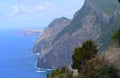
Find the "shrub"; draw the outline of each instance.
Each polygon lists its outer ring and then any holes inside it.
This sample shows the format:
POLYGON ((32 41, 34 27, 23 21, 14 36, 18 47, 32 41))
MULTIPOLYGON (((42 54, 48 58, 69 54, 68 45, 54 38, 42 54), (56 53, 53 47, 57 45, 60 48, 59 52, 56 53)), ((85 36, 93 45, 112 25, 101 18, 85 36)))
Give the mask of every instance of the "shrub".
POLYGON ((75 48, 74 53, 72 56, 73 64, 72 62, 72 67, 73 69, 77 69, 79 72, 81 70, 81 66, 85 64, 86 61, 96 56, 98 52, 97 46, 92 42, 94 41, 88 40, 84 42, 82 46, 82 47, 75 48))
POLYGON ((113 33, 112 39, 115 43, 116 42, 120 44, 120 29, 118 30, 117 31, 113 33))
POLYGON ((115 68, 111 65, 107 63, 101 58, 97 56, 96 57, 91 59, 91 60, 86 61, 86 63, 82 68, 79 74, 81 74, 77 77, 80 78, 119 78, 117 72, 118 72, 116 68, 115 68))
POLYGON ((70 71, 69 70, 67 67, 62 67, 62 68, 54 70, 49 74, 48 73, 47 78, 73 78, 73 73, 70 71))
POLYGON ((112 66, 107 66, 106 68, 105 66, 100 74, 100 78, 119 78, 117 72, 118 72, 117 69, 112 66))

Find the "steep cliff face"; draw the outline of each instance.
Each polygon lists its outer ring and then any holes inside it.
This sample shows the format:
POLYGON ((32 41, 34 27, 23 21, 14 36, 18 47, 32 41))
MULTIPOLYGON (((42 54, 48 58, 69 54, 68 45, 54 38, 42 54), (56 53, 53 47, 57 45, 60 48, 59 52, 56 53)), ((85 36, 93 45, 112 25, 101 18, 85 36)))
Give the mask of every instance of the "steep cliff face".
POLYGON ((50 47, 51 46, 51 42, 55 37, 65 26, 69 24, 71 20, 67 18, 63 17, 61 18, 57 18, 52 21, 49 25, 49 26, 45 28, 44 32, 42 33, 40 37, 35 44, 34 49, 33 47, 33 52, 36 53, 40 52, 43 53, 43 51, 45 55, 45 53, 49 46, 50 47))
MULTIPOLYGON (((99 0, 86 0, 84 6, 80 10, 76 12, 73 18, 68 24, 64 25, 64 27, 58 32, 54 35, 50 37, 52 37, 52 39, 46 38, 48 40, 49 44, 45 43, 47 42, 42 42, 41 40, 36 43, 39 45, 35 45, 40 53, 38 60, 37 66, 39 67, 46 68, 57 68, 63 66, 68 66, 71 62, 72 61, 71 58, 72 55, 75 47, 81 46, 82 42, 83 42, 88 39, 92 39, 92 40, 96 41, 99 46, 100 51, 102 51, 106 49, 111 42, 111 36, 114 31, 119 28, 120 28, 120 18, 119 20, 120 14, 120 7, 117 2, 118 1, 112 0, 104 0, 103 3, 104 3, 102 6, 102 0, 100 4, 99 0), (114 12, 108 9, 110 9, 109 7, 110 5, 115 8, 114 11, 114 12), (44 50, 42 50, 42 43, 46 44, 44 50), (112 6, 110 1, 115 2, 112 4, 112 6), (104 5, 106 7, 101 7, 104 5), (107 9, 107 13, 106 11, 107 9)), ((45 33, 44 36, 47 36, 45 33)), ((52 30, 54 28, 53 26, 52 30)), ((43 41, 45 40, 44 38, 43 41)), ((47 30, 46 31, 47 33, 47 30)))

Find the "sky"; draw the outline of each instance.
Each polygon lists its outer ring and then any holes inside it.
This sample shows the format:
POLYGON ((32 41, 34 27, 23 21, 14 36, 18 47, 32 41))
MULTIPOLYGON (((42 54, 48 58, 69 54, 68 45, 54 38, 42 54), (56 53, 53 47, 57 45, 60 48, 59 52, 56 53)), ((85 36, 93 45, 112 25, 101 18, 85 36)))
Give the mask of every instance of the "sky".
POLYGON ((47 26, 48 26, 48 25, 53 19, 62 17, 66 17, 71 19, 72 18, 74 13, 82 7, 84 3, 84 0, 0 0, 0 28, 3 28, 22 27, 20 28, 25 27, 39 27, 43 28, 47 26))

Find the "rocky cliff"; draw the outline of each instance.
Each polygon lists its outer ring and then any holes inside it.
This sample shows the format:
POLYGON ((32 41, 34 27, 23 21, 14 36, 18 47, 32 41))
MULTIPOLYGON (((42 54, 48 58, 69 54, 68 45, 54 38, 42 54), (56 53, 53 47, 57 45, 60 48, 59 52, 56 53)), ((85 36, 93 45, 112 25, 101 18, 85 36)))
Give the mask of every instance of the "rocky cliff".
POLYGON ((45 28, 43 33, 42 33, 40 37, 37 41, 33 49, 34 54, 35 53, 37 53, 41 52, 42 54, 40 55, 44 54, 43 55, 45 54, 47 49, 52 45, 51 42, 62 29, 69 24, 71 20, 67 18, 63 17, 59 18, 57 18, 52 21, 49 25, 49 26, 45 28))
POLYGON ((111 36, 114 31, 119 28, 120 28, 120 6, 117 0, 106 0, 102 1, 98 0, 85 0, 85 2, 84 6, 80 10, 75 13, 73 19, 71 20, 64 18, 64 23, 62 19, 61 23, 60 21, 52 21, 56 24, 51 23, 45 30, 41 37, 39 38, 34 47, 34 52, 38 52, 40 53, 39 56, 37 66, 43 68, 57 68, 63 66, 67 66, 72 62, 71 57, 73 53, 75 47, 81 46, 82 42, 83 42, 88 39, 90 39, 95 40, 99 47, 100 52, 106 49, 111 43, 111 36))
POLYGON ((34 35, 39 36, 43 31, 44 30, 40 30, 32 29, 26 30, 20 29, 20 30, 13 32, 20 35, 32 36, 36 36, 34 35))

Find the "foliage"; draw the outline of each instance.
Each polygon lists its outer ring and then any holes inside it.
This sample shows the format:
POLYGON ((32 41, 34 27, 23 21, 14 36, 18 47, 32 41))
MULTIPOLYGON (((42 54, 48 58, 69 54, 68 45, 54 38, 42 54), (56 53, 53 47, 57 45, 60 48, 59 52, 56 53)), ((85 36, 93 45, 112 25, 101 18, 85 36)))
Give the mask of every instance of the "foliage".
POLYGON ((118 72, 117 69, 116 69, 112 66, 108 66, 104 68, 103 69, 101 73, 100 78, 119 78, 117 72, 118 72))
POLYGON ((86 63, 82 68, 81 70, 82 76, 89 76, 93 74, 95 75, 95 71, 96 73, 97 69, 100 69, 102 65, 102 59, 98 58, 100 57, 94 57, 96 58, 92 58, 91 60, 86 61, 86 63))
POLYGON ((117 1, 120 3, 120 0, 117 1))
POLYGON ((118 30, 113 33, 112 40, 116 42, 120 42, 119 38, 120 40, 120 29, 118 30))
POLYGON ((87 41, 83 43, 82 47, 75 48, 74 53, 72 56, 73 63, 72 64, 72 68, 77 69, 78 69, 79 72, 81 70, 81 66, 84 64, 85 64, 86 61, 94 57, 94 55, 95 57, 98 51, 97 46, 92 42, 94 41, 88 40, 87 41))
POLYGON ((57 69, 52 71, 52 73, 47 75, 47 78, 73 78, 73 73, 70 71, 69 70, 67 67, 62 67, 61 69, 57 69))
POLYGON ((118 71, 114 66, 113 66, 104 60, 102 56, 98 56, 97 53, 98 52, 97 47, 91 40, 88 40, 84 42, 82 46, 82 47, 75 48, 74 53, 72 57, 73 61, 72 66, 73 68, 78 70, 78 72, 79 72, 77 76, 74 76, 73 74, 74 72, 70 70, 66 67, 63 67, 60 69, 53 70, 52 73, 47 75, 47 78, 119 78, 118 73, 117 75, 118 71))
POLYGON ((83 78, 119 78, 117 72, 118 72, 116 68, 113 68, 115 67, 107 63, 102 59, 100 57, 96 57, 92 59, 87 61, 87 62, 82 68, 81 72, 81 76, 78 77, 83 78))
POLYGON ((79 74, 77 75, 79 76, 73 76, 72 70, 71 72, 68 68, 64 67, 60 69, 53 70, 52 73, 47 76, 47 78, 119 78, 117 72, 118 74, 118 70, 115 68, 113 68, 115 67, 107 63, 106 62, 105 60, 100 57, 97 56, 87 61, 86 62, 82 67, 79 74))

